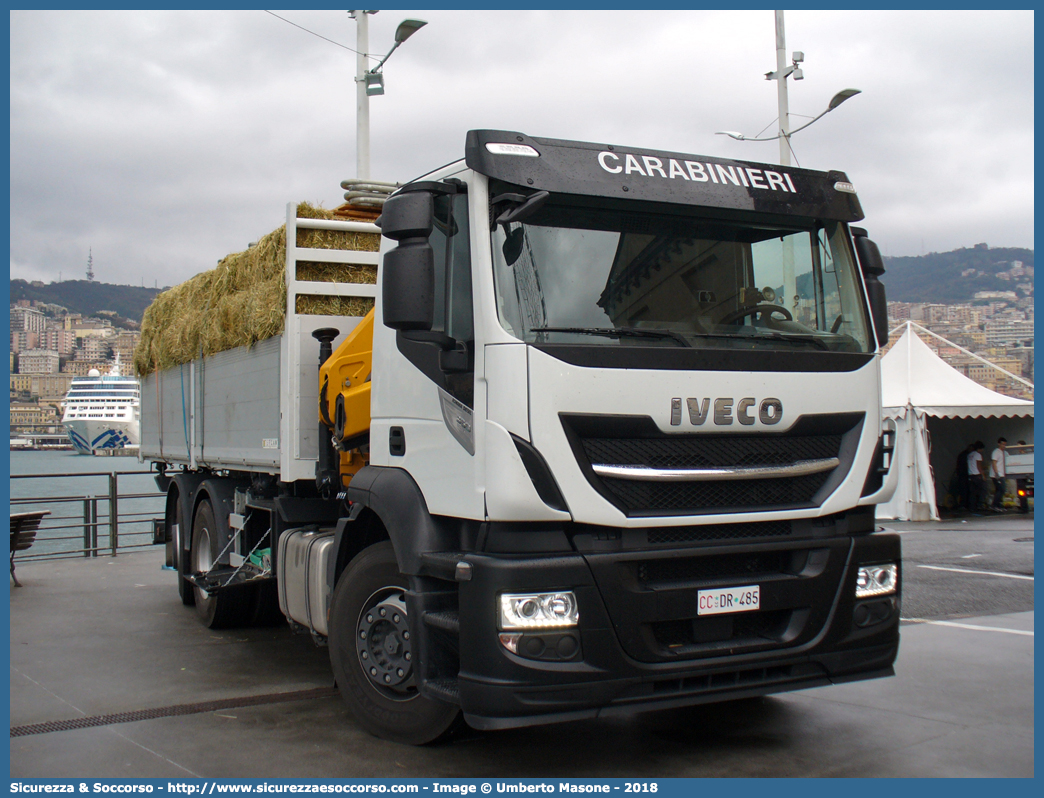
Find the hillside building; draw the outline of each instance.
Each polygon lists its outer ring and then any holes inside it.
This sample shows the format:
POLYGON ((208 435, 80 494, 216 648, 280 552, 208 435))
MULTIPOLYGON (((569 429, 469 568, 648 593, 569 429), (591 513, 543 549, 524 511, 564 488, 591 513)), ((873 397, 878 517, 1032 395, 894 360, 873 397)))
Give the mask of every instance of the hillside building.
POLYGON ((41 428, 54 428, 59 422, 58 409, 52 405, 32 403, 13 402, 10 407, 10 418, 11 432, 41 430, 41 428))
POLYGON ((108 341, 98 337, 92 336, 78 338, 79 343, 73 353, 75 361, 103 361, 109 359, 111 352, 111 348, 108 341))
POLYGON ((19 353, 28 350, 41 348, 40 338, 42 333, 37 331, 23 330, 11 331, 10 351, 14 353, 19 353))
POLYGON ((45 326, 45 316, 41 311, 30 307, 17 306, 11 308, 10 314, 10 328, 12 332, 21 331, 27 331, 38 332, 43 330, 45 326))
POLYGON ((69 390, 74 375, 58 373, 60 374, 11 374, 10 379, 10 388, 12 392, 31 400, 37 399, 43 402, 58 402, 64 399, 69 390))
POLYGON ((112 325, 111 321, 107 319, 85 319, 78 322, 72 329, 78 338, 107 338, 113 336, 116 332, 112 325))
POLYGON ((88 376, 90 369, 95 369, 104 374, 108 372, 111 367, 111 363, 104 361, 92 361, 68 360, 62 369, 61 373, 70 375, 83 377, 88 376))
POLYGON ((59 374, 60 357, 56 350, 32 349, 19 353, 19 374, 59 374))
POLYGON ((1030 320, 1021 320, 1005 318, 991 320, 985 323, 985 341, 987 346, 1002 346, 1019 341, 1032 340, 1034 336, 1034 322, 1030 320))
POLYGON ((122 330, 109 341, 111 347, 113 359, 118 355, 124 374, 129 374, 130 365, 133 361, 133 355, 141 334, 137 331, 122 330))
POLYGON ((73 331, 53 328, 47 328, 40 334, 41 348, 51 349, 57 351, 61 357, 67 357, 71 356, 76 343, 76 336, 73 331))

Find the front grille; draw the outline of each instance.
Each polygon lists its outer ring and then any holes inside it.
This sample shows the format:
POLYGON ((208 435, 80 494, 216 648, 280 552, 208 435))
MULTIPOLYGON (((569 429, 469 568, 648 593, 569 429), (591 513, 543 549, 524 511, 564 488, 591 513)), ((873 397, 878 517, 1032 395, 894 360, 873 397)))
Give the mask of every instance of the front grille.
POLYGON ((687 468, 741 466, 779 466, 805 460, 825 459, 838 456, 842 435, 791 437, 770 436, 744 437, 739 436, 635 438, 587 438, 583 440, 583 448, 592 464, 642 465, 653 468, 687 468))
POLYGON ((734 513, 817 506, 817 495, 825 486, 836 485, 850 466, 855 447, 843 444, 847 436, 860 434, 862 414, 803 416, 788 432, 759 434, 691 433, 662 433, 650 419, 633 417, 564 416, 562 420, 584 474, 595 488, 630 517, 663 514, 734 513), (652 470, 682 470, 787 467, 801 462, 829 460, 836 457, 840 464, 831 470, 797 476, 703 480, 670 481, 630 479, 596 475, 592 465, 623 466, 652 470))
POLYGON ((628 513, 655 511, 668 512, 715 510, 729 512, 749 511, 771 506, 788 505, 808 505, 830 475, 829 471, 793 478, 699 482, 643 482, 606 478, 601 481, 628 513))
POLYGON ((679 557, 641 561, 632 564, 639 584, 643 587, 676 583, 698 582, 714 580, 729 580, 735 582, 796 572, 792 565, 795 556, 802 558, 808 553, 785 551, 766 551, 694 557, 679 557))

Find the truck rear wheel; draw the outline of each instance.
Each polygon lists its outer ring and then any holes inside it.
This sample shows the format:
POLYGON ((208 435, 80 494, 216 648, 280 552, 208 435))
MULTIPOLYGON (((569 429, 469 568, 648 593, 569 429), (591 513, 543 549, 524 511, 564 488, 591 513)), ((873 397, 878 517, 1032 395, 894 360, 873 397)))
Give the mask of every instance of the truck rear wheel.
MULTIPOLYGON (((203 624, 209 628, 224 628, 244 624, 249 606, 249 597, 243 589, 229 590, 211 595, 192 585, 196 610, 203 624)), ((193 527, 190 559, 191 563, 191 572, 196 574, 208 571, 216 564, 222 545, 213 509, 209 499, 203 499, 197 507, 193 527)))
POLYGON ((339 578, 333 597, 329 617, 329 647, 333 671, 342 696, 361 725, 374 736, 401 743, 419 745, 435 741, 454 730, 459 718, 459 707, 422 696, 418 691, 413 667, 414 657, 405 603, 406 579, 399 571, 391 543, 386 541, 369 547, 354 558, 339 578))

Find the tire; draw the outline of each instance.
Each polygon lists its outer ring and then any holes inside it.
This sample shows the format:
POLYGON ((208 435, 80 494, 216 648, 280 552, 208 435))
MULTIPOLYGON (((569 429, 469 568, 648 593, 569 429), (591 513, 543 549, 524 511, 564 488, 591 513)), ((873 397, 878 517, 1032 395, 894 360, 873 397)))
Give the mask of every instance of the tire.
POLYGON ((390 541, 369 546, 352 560, 339 579, 333 595, 329 618, 329 647, 333 671, 341 694, 361 726, 377 737, 404 744, 421 745, 437 741, 453 732, 460 722, 459 707, 419 695, 413 672, 405 603, 406 579, 400 573, 390 541))
MULTIPOLYGON (((246 620, 250 608, 248 591, 240 589, 209 595, 197 587, 192 586, 195 607, 201 621, 208 628, 225 628, 242 625, 246 620)), ((211 568, 221 550, 220 536, 210 499, 203 499, 198 506, 194 518, 190 559, 192 573, 204 572, 211 568)))
POLYGON ((176 497, 174 512, 174 522, 178 531, 173 536, 173 563, 178 576, 178 592, 184 606, 195 606, 195 595, 192 585, 185 578, 187 571, 187 559, 183 554, 184 523, 181 496, 176 497))

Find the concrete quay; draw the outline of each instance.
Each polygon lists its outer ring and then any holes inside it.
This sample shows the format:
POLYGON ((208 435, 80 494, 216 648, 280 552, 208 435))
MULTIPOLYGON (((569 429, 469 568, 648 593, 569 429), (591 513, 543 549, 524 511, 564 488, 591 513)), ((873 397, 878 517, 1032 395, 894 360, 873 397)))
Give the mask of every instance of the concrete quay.
POLYGON ((467 732, 440 746, 410 748, 375 739, 358 727, 335 691, 326 651, 283 626, 222 631, 206 630, 178 599, 173 572, 162 569, 163 551, 158 547, 115 557, 23 563, 17 569, 23 587, 10 590, 10 777, 279 778, 622 777, 637 778, 736 776, 1033 776, 1033 611, 904 626, 896 677, 708 706, 490 733, 467 732))

